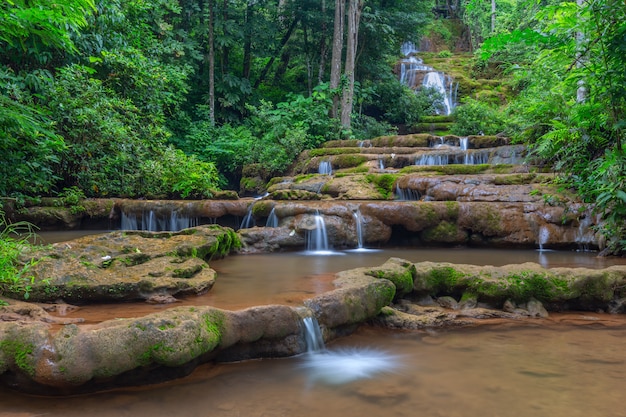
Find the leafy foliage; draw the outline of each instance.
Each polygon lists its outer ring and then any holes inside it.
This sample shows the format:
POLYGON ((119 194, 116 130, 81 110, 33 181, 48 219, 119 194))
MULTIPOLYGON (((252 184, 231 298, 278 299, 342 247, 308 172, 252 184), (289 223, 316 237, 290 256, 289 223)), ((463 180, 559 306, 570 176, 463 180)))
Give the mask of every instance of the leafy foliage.
POLYGON ((26 252, 31 245, 28 240, 34 237, 34 226, 27 222, 9 223, 6 219, 4 211, 0 210, 0 294, 4 292, 17 293, 23 294, 24 299, 28 299, 30 294, 31 286, 35 277, 29 274, 29 269, 37 262, 33 260, 25 262, 21 260, 21 255, 26 252))
POLYGON ((457 106, 454 112, 455 122, 451 129, 452 133, 456 135, 465 136, 475 134, 480 134, 493 135, 501 133, 505 130, 505 126, 504 115, 496 108, 485 103, 472 99, 466 99, 462 106, 457 106))

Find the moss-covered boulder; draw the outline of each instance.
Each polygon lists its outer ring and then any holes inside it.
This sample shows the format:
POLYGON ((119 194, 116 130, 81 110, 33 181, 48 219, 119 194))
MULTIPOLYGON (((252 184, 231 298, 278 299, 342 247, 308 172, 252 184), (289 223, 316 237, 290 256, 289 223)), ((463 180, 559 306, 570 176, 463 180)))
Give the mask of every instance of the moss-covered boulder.
MULTIPOLYGON (((147 299, 154 295, 171 295, 200 294, 209 290, 215 282, 215 272, 209 267, 208 260, 221 258, 240 246, 240 240, 232 229, 213 225, 185 229, 179 232, 153 232, 137 231, 117 232, 88 236, 72 241, 34 249, 21 257, 24 264, 31 264, 29 271, 32 277, 28 292, 32 301, 53 301, 59 298, 71 303, 77 303, 147 299)), ((3 295, 21 298, 25 288, 5 284, 2 288, 3 295)))

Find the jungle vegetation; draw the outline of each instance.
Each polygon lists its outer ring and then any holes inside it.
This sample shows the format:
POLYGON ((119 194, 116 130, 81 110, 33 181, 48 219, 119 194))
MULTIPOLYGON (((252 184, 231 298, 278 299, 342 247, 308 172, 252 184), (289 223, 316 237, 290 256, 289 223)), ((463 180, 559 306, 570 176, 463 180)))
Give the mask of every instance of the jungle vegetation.
POLYGON ((584 200, 594 204, 606 220, 604 233, 614 254, 626 249, 626 158, 623 145, 626 120, 626 4, 620 0, 580 0, 573 2, 546 0, 159 0, 5 0, 0 7, 0 196, 16 198, 54 196, 76 189, 88 197, 205 198, 221 188, 237 189, 243 167, 255 164, 269 177, 283 173, 298 153, 332 139, 369 138, 393 132, 396 127, 415 123, 431 111, 429 91, 417 94, 400 85, 393 71, 403 41, 428 38, 438 45, 440 57, 471 50, 469 64, 476 79, 497 77, 507 83, 509 93, 496 103, 469 97, 457 108, 454 131, 468 134, 470 129, 506 134, 531 147, 534 156, 555 169, 562 187, 575 188, 584 200))

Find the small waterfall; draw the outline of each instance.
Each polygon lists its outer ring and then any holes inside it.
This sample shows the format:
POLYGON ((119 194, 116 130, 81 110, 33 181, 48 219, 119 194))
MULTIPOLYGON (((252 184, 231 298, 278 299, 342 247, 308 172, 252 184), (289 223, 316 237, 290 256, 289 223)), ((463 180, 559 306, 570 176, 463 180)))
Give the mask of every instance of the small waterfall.
POLYGON ((325 350, 325 346, 320 326, 316 318, 311 316, 303 318, 304 335, 307 348, 307 352, 311 353, 316 352, 320 352, 325 350))
POLYGON ((428 154, 424 154, 417 158, 416 157, 415 165, 425 166, 434 165, 448 165, 448 155, 443 154, 433 155, 428 154))
POLYGON ((306 317, 302 319, 304 331, 304 336, 307 348, 307 354, 302 357, 301 368, 306 371, 306 376, 310 383, 321 383, 329 385, 340 385, 359 380, 372 378, 380 374, 394 372, 401 364, 402 357, 368 348, 355 348, 335 350, 330 350, 325 347, 319 323, 314 317, 306 317))
POLYGON ((537 240, 538 240, 539 251, 544 251, 545 249, 544 247, 546 243, 548 243, 550 237, 550 233, 549 229, 545 226, 541 226, 539 229, 538 236, 537 240))
POLYGON ((593 222, 592 218, 589 215, 579 220, 579 225, 575 240, 578 245, 579 251, 586 252, 591 251, 590 246, 593 240, 593 232, 590 228, 593 222))
POLYGON ((460 137, 459 140, 459 144, 462 151, 466 151, 468 150, 469 142, 469 138, 467 137, 460 137))
POLYGON ((406 57, 407 57, 415 53, 419 52, 416 46, 413 42, 409 41, 405 41, 401 46, 401 53, 406 57))
POLYGON ((172 211, 167 215, 159 215, 153 210, 143 211, 140 220, 135 214, 122 212, 121 217, 121 230, 128 230, 159 231, 179 231, 186 228, 197 226, 199 223, 198 219, 181 214, 176 211, 172 211))
POLYGON ((489 151, 481 150, 465 150, 463 156, 459 155, 455 160, 456 163, 461 163, 467 165, 471 165, 488 164, 490 159, 490 155, 489 151))
POLYGON ((247 212, 241 223, 240 228, 241 229, 254 227, 255 225, 255 221, 252 213, 252 209, 253 205, 249 205, 247 212))
POLYGON ((357 210, 353 212, 353 216, 355 220, 356 231, 357 239, 357 248, 362 250, 363 246, 363 230, 362 232, 363 226, 363 219, 359 209, 357 207, 357 210))
POLYGON ((279 223, 279 220, 276 214, 275 213, 275 208, 272 208, 266 222, 266 227, 278 227, 279 223))
POLYGON ((322 175, 332 175, 332 166, 330 161, 321 161, 318 168, 318 173, 322 175))
POLYGON ((423 81, 423 87, 434 89, 442 95, 443 99, 443 105, 442 114, 449 115, 451 114, 455 107, 456 99, 456 91, 458 84, 455 84, 452 79, 441 72, 431 71, 426 74, 423 81))
POLYGON ((385 168, 385 166, 384 161, 382 157, 381 156, 378 160, 378 166, 380 170, 384 170, 385 168))
POLYGON ((421 198, 420 194, 417 190, 409 189, 404 189, 396 185, 395 194, 395 199, 401 201, 417 201, 421 198))
POLYGON ((307 231, 306 242, 306 251, 317 252, 329 252, 329 245, 324 218, 318 211, 314 216, 315 224, 315 229, 307 231))

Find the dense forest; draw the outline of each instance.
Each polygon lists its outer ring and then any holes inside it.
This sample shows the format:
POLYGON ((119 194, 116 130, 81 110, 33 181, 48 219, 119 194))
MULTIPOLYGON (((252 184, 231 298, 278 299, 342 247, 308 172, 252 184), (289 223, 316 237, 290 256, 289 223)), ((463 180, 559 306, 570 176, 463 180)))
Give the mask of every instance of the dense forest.
POLYGON ((508 89, 498 101, 466 96, 455 111, 454 133, 502 133, 530 147, 532 156, 560 173, 554 179, 565 188, 574 188, 604 216, 603 232, 614 254, 626 248, 626 156, 623 149, 626 120, 626 3, 620 0, 561 2, 553 0, 264 0, 6 0, 0 6, 0 196, 20 200, 50 195, 147 198, 209 198, 219 189, 237 189, 243 170, 255 168, 268 178, 283 173, 302 150, 313 148, 331 139, 370 138, 410 127, 432 112, 438 97, 426 88, 416 93, 401 84, 394 70, 403 42, 412 41, 443 57, 463 53, 475 77, 502 79, 508 89))

